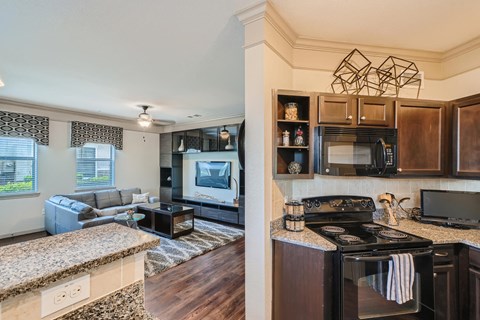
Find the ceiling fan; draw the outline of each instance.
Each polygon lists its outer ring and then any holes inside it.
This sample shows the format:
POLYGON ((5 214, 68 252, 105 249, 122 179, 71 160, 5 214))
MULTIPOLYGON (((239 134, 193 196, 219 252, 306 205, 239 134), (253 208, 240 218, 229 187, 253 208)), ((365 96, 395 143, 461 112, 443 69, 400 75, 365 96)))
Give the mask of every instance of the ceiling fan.
POLYGON ((143 109, 143 112, 138 115, 137 120, 138 123, 141 127, 146 128, 150 127, 150 125, 161 126, 170 125, 175 123, 175 121, 169 120, 165 120, 153 119, 152 117, 147 111, 148 108, 151 108, 151 106, 145 105, 139 105, 139 107, 143 109))

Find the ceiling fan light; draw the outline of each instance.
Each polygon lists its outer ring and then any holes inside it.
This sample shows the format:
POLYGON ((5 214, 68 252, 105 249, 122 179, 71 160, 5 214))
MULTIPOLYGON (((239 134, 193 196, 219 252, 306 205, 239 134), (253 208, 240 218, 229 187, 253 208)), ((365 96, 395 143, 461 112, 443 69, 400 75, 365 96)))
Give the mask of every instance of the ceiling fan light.
POLYGON ((149 127, 152 123, 152 120, 144 119, 139 118, 137 121, 140 126, 145 128, 149 127))
POLYGON ((230 137, 230 133, 229 132, 226 128, 226 126, 224 126, 224 127, 220 132, 220 138, 224 140, 226 140, 230 137))
POLYGON ((143 108, 143 112, 138 115, 137 121, 140 126, 144 128, 146 128, 150 126, 152 124, 153 120, 150 114, 149 115, 146 111, 148 108, 148 106, 140 106, 143 108))

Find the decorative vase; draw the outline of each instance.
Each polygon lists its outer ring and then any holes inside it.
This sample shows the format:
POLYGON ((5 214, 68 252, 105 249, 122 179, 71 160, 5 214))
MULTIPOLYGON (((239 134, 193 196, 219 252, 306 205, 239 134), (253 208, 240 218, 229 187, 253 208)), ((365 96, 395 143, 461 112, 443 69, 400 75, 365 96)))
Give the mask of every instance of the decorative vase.
POLYGON ((302 126, 299 126, 295 133, 294 145, 297 146, 304 146, 305 144, 303 136, 303 131, 301 127, 302 126))
POLYGON ((181 140, 179 148, 178 146, 178 151, 181 152, 185 151, 184 142, 182 138, 181 140))
POLYGON ((298 104, 294 102, 290 102, 285 105, 285 120, 298 120, 298 104))
POLYGON ((290 131, 289 133, 286 129, 283 133, 282 131, 282 138, 283 146, 289 146, 290 144, 289 140, 290 138, 289 139, 290 131))

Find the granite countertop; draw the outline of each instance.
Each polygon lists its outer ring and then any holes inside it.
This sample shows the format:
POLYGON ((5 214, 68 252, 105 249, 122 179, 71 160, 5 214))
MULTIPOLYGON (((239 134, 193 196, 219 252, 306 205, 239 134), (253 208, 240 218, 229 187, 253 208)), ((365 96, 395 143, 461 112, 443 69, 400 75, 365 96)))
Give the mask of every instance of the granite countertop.
POLYGON ((325 251, 335 251, 337 248, 337 246, 331 242, 307 228, 300 232, 294 232, 283 229, 275 231, 271 235, 271 239, 304 246, 325 251))
MULTIPOLYGON (((452 228, 442 227, 418 222, 411 220, 400 220, 399 226, 389 226, 389 227, 418 236, 432 240, 434 244, 462 243, 480 249, 480 230, 476 229, 465 230, 452 228)), ((294 232, 288 231, 279 226, 282 224, 279 221, 272 221, 271 232, 271 239, 300 245, 326 251, 334 251, 337 249, 336 245, 310 230, 306 228, 301 232, 294 232)), ((374 220, 377 224, 388 225, 380 220, 374 220)))
POLYGON ((104 225, 56 235, 6 246, 1 248, 0 259, 0 302, 10 297, 43 287, 60 279, 82 272, 88 272, 92 269, 130 255, 158 246, 160 242, 159 238, 145 232, 126 227, 116 223, 110 223, 104 225))
MULTIPOLYGON (((406 232, 414 235, 432 240, 434 244, 462 243, 480 249, 480 229, 460 229, 449 227, 445 227, 422 223, 412 220, 403 219, 398 221, 400 221, 398 226, 388 226, 391 228, 406 232)), ((376 220, 373 222, 387 226, 387 224, 382 220, 376 220)))

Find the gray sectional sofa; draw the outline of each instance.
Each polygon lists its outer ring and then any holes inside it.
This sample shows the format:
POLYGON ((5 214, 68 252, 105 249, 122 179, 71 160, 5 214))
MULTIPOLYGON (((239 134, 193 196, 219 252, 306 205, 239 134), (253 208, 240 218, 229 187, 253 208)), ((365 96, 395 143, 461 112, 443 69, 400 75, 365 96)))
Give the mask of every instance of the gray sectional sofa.
MULTIPOLYGON (((132 203, 133 198, 133 194, 141 194, 140 188, 132 188, 128 189, 118 189, 82 192, 52 196, 46 201, 44 206, 45 212, 45 225, 46 231, 50 234, 57 234, 113 222, 115 215, 122 213, 130 209, 135 209, 140 203, 132 203)), ((151 203, 160 201, 158 197, 149 197, 147 202, 151 203)))

